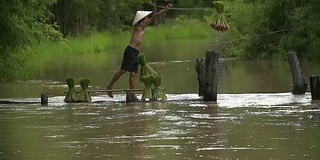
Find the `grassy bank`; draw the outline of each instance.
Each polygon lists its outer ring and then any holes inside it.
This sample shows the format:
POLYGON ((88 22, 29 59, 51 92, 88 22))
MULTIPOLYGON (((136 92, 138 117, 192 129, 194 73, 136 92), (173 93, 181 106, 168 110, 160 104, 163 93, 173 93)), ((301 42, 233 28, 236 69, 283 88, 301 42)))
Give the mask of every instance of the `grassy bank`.
MULTIPOLYGON (((43 41, 34 46, 18 52, 9 56, 0 57, 0 81, 12 81, 32 79, 37 79, 43 75, 43 68, 41 62, 45 63, 47 59, 57 58, 62 56, 71 55, 76 55, 95 54, 104 53, 116 49, 125 47, 129 42, 132 32, 132 27, 128 26, 127 31, 109 32, 93 32, 77 37, 68 37, 61 41, 43 41)), ((177 42, 182 39, 205 39, 214 34, 214 33, 207 23, 196 20, 181 19, 169 20, 166 24, 153 27, 147 27, 145 39, 143 43, 144 46, 162 43, 168 40, 177 40, 177 42)))
MULTIPOLYGON (((86 54, 103 52, 111 49, 125 46, 128 44, 131 37, 131 31, 122 31, 117 33, 105 32, 94 32, 85 36, 66 38, 66 40, 58 42, 56 41, 51 41, 43 42, 37 46, 30 50, 37 55, 49 56, 49 57, 67 54, 86 54)), ((207 38, 208 36, 212 36, 212 30, 207 23, 196 21, 198 20, 174 20, 176 21, 171 21, 164 25, 160 25, 155 27, 147 27, 145 39, 143 43, 148 44, 160 43, 166 40, 173 39, 196 39, 207 38)))

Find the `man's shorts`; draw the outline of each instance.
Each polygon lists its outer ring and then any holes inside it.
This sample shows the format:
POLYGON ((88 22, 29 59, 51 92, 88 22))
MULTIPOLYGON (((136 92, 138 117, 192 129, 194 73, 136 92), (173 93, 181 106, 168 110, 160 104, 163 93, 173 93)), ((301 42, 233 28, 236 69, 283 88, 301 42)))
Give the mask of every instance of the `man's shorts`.
POLYGON ((133 72, 137 73, 138 72, 139 62, 139 50, 136 49, 130 46, 127 46, 124 52, 123 59, 122 63, 121 68, 122 69, 129 72, 133 72))

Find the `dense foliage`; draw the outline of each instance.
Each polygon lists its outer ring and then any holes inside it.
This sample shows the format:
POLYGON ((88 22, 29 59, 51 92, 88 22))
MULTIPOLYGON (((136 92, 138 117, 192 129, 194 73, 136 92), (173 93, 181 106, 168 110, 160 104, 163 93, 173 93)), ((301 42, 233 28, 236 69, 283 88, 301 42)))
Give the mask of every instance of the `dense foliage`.
POLYGON ((229 54, 251 59, 260 59, 285 58, 288 51, 296 51, 299 57, 307 59, 320 59, 319 49, 317 47, 320 42, 319 34, 320 30, 319 26, 320 22, 320 1, 283 0, 270 0, 266 1, 262 0, 231 0, 228 7, 229 15, 229 20, 233 29, 226 37, 231 38, 239 37, 240 41, 235 41, 229 44, 232 51, 229 54))
POLYGON ((98 30, 114 30, 117 28, 123 28, 123 25, 132 21, 132 17, 134 17, 135 11, 144 9, 144 5, 150 0, 94 0, 58 0, 58 2, 53 6, 52 11, 55 15, 55 21, 58 22, 60 31, 65 35, 70 35, 75 36, 88 31, 97 29, 98 30))
POLYGON ((52 5, 56 1, 52 0, 41 1, 27 0, 1 0, 0 3, 0 69, 0 80, 5 79, 7 80, 22 79, 27 77, 26 71, 31 68, 26 67, 33 64, 26 62, 33 56, 30 54, 26 56, 26 51, 28 47, 35 42, 40 41, 49 37, 58 37, 61 35, 54 29, 53 24, 46 23, 48 19, 54 16, 49 12, 47 7, 52 5))
MULTIPOLYGON (((152 4, 163 6, 166 0, 72 0, 0 0, 0 80, 12 80, 30 78, 30 70, 37 72, 36 68, 32 68, 38 61, 33 59, 36 55, 27 49, 42 42, 43 43, 50 43, 53 41, 59 41, 64 37, 88 37, 89 34, 98 32, 121 33, 130 29, 133 18, 136 10, 160 10, 152 4), (47 42, 46 39, 51 39, 51 42, 47 42)), ((228 57, 236 57, 250 59, 285 59, 287 51, 296 51, 300 58, 320 60, 320 49, 318 49, 320 42, 319 33, 320 35, 320 1, 290 0, 222 0, 226 2, 225 16, 231 27, 227 33, 218 35, 220 42, 227 46, 227 50, 224 55, 228 57)), ((211 22, 213 15, 213 10, 207 10, 213 6, 213 0, 171 0, 175 8, 187 8, 189 9, 196 8, 200 10, 186 10, 174 9, 166 15, 177 23, 183 22, 188 24, 188 20, 193 23, 195 18, 198 21, 211 22)), ((93 47, 100 51, 102 47, 93 47)), ((183 28, 178 30, 184 32, 183 28)))

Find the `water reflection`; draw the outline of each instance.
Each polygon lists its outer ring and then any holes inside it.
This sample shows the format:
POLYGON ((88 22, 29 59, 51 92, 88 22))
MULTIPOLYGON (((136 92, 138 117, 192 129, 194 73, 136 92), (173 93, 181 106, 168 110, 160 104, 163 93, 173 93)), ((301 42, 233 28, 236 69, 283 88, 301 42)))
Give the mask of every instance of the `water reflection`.
POLYGON ((220 94, 218 103, 203 103, 196 94, 170 94, 168 102, 134 103, 127 104, 120 101, 101 101, 100 96, 94 97, 97 103, 89 104, 66 104, 62 102, 63 97, 57 97, 49 102, 49 106, 29 105, 0 105, 0 127, 2 131, 0 135, 0 158, 13 159, 88 159, 93 157, 97 159, 195 159, 203 158, 230 159, 259 159, 263 158, 270 159, 319 159, 317 152, 320 135, 319 125, 320 121, 319 116, 320 112, 319 103, 310 100, 308 94, 295 98, 289 93, 280 94, 220 94))
MULTIPOLYGON (((221 60, 219 67, 219 76, 218 93, 222 94, 225 93, 282 93, 291 92, 292 88, 292 80, 290 70, 288 64, 284 62, 258 61, 221 60)), ((198 88, 197 75, 194 68, 195 62, 193 61, 170 61, 168 62, 160 62, 150 63, 151 66, 160 74, 164 77, 162 85, 166 88, 166 92, 175 94, 180 93, 198 93, 198 88)), ((1 90, 0 95, 1 98, 5 98, 18 97, 23 98, 38 97, 43 93, 53 96, 63 95, 67 88, 65 80, 69 73, 60 72, 56 70, 47 75, 48 80, 30 81, 14 83, 0 83, 1 90)), ((81 76, 76 76, 78 71, 75 69, 74 77, 78 78, 86 75, 92 79, 89 88, 92 89, 104 89, 107 81, 113 71, 101 69, 94 69, 95 73, 91 70, 83 71, 81 76)), ((316 74, 320 67, 311 63, 303 63, 303 71, 307 82, 309 76, 316 74)), ((128 75, 125 75, 116 83, 115 88, 127 88, 128 84, 128 75)), ((143 84, 139 81, 136 86, 139 88, 143 88, 143 84)))

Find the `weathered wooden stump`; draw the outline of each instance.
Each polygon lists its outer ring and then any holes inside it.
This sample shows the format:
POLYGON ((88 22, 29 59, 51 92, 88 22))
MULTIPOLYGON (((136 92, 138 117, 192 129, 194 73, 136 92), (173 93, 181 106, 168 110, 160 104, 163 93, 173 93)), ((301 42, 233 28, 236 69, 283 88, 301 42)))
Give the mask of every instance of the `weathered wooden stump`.
POLYGON ((198 95, 200 96, 204 96, 205 80, 205 60, 203 59, 196 59, 196 63, 195 67, 198 77, 199 88, 198 91, 199 92, 198 95))
POLYGON ((133 95, 133 91, 129 90, 127 90, 126 93, 126 102, 134 102, 133 96, 131 95, 133 95))
POLYGON ((320 76, 318 75, 316 76, 310 76, 310 84, 311 94, 312 100, 320 100, 320 76))
POLYGON ((219 53, 215 51, 208 51, 206 52, 205 63, 205 82, 204 95, 203 100, 206 101, 217 101, 217 87, 218 79, 217 72, 219 57, 219 53))
POLYGON ((298 95, 299 94, 305 94, 305 93, 307 89, 307 83, 305 81, 305 77, 304 79, 303 74, 301 70, 299 61, 297 56, 295 52, 289 52, 287 55, 288 61, 290 66, 291 74, 292 74, 293 86, 292 94, 298 95))
POLYGON ((48 105, 48 96, 45 94, 41 94, 41 105, 48 105))

